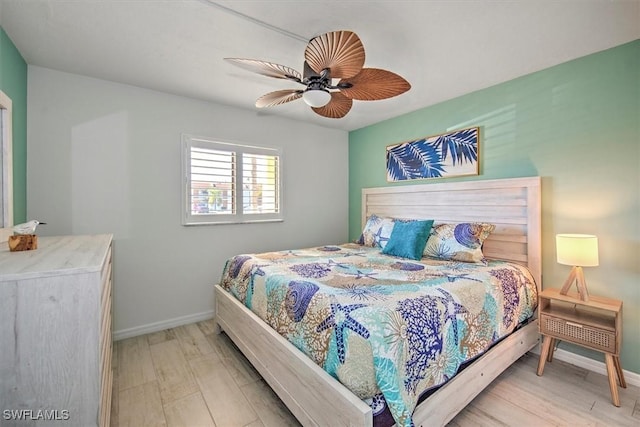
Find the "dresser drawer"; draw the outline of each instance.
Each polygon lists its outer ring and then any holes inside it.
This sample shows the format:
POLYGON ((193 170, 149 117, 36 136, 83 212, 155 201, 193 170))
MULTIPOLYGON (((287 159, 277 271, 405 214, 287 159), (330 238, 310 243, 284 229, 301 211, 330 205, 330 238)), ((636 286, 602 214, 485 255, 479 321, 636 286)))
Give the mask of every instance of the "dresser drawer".
POLYGON ((112 377, 111 360, 113 350, 112 343, 112 247, 110 246, 107 253, 101 273, 101 297, 100 340, 100 366, 101 378, 99 416, 99 427, 108 427, 111 408, 112 377))
POLYGON ((101 273, 101 305, 102 313, 104 313, 107 302, 107 300, 111 298, 111 290, 112 282, 111 278, 112 274, 112 251, 110 245, 101 273))
POLYGON ((109 351, 111 347, 112 335, 111 331, 112 327, 112 322, 111 318, 112 314, 112 277, 111 254, 111 250, 110 248, 101 275, 101 300, 100 323, 100 327, 99 331, 101 339, 101 343, 100 350, 101 354, 100 361, 100 366, 104 365, 105 359, 104 355, 109 351))
POLYGON ((106 373, 106 377, 103 377, 103 383, 101 393, 100 411, 99 420, 99 427, 110 427, 110 422, 111 404, 112 398, 113 376, 113 372, 110 368, 106 373))
POLYGON ((603 329, 593 326, 576 323, 544 313, 540 315, 540 332, 545 335, 549 335, 558 339, 563 340, 602 351, 614 354, 616 353, 616 335, 614 331, 603 329))

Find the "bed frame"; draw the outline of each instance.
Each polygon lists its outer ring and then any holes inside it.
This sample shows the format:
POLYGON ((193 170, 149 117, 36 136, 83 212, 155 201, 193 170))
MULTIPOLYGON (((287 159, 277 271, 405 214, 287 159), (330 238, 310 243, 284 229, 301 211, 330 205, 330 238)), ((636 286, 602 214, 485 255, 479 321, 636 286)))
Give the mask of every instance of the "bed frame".
MULTIPOLYGON (((484 243, 483 250, 486 257, 517 262, 529 266, 540 292, 541 282, 541 216, 540 177, 521 178, 369 188, 362 190, 362 225, 370 214, 403 218, 432 218, 437 222, 483 221, 496 224, 496 229, 484 243)), ((372 413, 369 407, 340 383, 328 374, 217 284, 215 294, 217 331, 224 330, 299 421, 305 426, 372 426, 372 413)), ((445 425, 504 370, 539 342, 537 319, 525 325, 490 349, 418 406, 413 415, 415 425, 445 425)))

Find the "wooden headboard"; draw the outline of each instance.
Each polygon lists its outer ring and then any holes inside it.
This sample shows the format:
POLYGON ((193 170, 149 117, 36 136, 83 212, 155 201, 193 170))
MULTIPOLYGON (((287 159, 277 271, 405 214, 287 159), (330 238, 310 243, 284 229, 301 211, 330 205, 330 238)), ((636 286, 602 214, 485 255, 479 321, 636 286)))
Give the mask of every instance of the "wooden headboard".
POLYGON ((374 214, 381 216, 414 219, 434 219, 435 223, 446 222, 487 222, 497 225, 494 231, 483 244, 483 252, 487 258, 506 260, 526 265, 532 273, 540 290, 541 284, 541 177, 527 177, 504 179, 383 187, 362 189, 362 224, 364 225, 368 216, 374 214))

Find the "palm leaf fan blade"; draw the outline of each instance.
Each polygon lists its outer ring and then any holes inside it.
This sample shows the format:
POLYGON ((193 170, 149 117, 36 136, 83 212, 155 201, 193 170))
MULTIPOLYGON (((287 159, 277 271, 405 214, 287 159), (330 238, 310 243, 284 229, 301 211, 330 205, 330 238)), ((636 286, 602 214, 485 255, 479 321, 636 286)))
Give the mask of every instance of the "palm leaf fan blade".
POLYGON ((264 95, 257 99, 255 104, 257 108, 262 108, 274 106, 279 105, 301 98, 303 91, 299 90, 292 90, 281 90, 268 93, 264 95))
POLYGON ((347 83, 353 85, 348 88, 340 88, 341 92, 346 96, 353 99, 368 101, 386 99, 399 95, 409 90, 411 86, 404 78, 390 71, 381 69, 371 68, 363 68, 360 73, 353 77, 340 80, 338 86, 347 83))
POLYGON ((295 69, 282 65, 260 60, 239 58, 223 58, 227 61, 239 67, 252 72, 266 76, 276 78, 293 80, 301 83, 302 78, 301 74, 295 69))
POLYGON ((350 110, 354 101, 346 97, 339 92, 331 92, 331 101, 326 105, 322 107, 312 107, 312 110, 319 115, 329 118, 341 118, 345 116, 350 110))
POLYGON ((350 31, 336 31, 323 34, 312 39, 307 46, 304 53, 305 59, 313 70, 319 74, 327 67, 330 71, 332 78, 348 78, 357 75, 363 67, 365 59, 365 53, 363 44, 357 35, 350 31))

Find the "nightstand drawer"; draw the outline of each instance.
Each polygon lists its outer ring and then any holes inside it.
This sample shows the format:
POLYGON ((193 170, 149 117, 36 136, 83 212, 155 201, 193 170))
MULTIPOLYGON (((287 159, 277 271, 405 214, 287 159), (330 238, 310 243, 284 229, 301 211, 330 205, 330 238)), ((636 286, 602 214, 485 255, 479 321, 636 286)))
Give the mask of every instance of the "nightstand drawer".
POLYGON ((564 340, 609 353, 616 354, 616 337, 615 332, 588 325, 581 324, 569 321, 546 314, 542 313, 540 317, 540 332, 545 335, 549 335, 559 339, 564 340))

